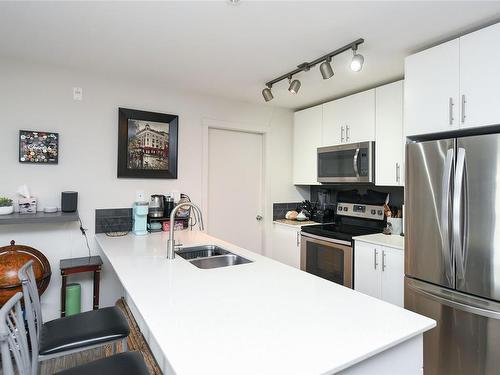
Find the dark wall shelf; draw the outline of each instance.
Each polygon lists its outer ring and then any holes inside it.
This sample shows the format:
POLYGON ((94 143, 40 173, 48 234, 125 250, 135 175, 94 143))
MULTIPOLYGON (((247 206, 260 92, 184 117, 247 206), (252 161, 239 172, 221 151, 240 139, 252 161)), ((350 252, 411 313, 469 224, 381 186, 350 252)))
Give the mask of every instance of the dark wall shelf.
POLYGON ((40 211, 35 214, 24 214, 14 213, 6 215, 0 215, 0 225, 23 224, 52 224, 63 223, 67 222, 78 221, 78 212, 63 212, 59 211, 56 213, 45 213, 40 211))

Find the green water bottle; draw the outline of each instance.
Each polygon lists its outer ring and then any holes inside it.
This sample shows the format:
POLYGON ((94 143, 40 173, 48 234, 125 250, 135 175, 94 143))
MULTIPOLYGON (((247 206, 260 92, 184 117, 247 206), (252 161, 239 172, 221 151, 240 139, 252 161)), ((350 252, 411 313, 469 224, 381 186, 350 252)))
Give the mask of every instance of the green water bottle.
POLYGON ((81 312, 81 285, 77 283, 69 283, 66 288, 66 304, 65 308, 66 316, 69 316, 77 314, 81 312))

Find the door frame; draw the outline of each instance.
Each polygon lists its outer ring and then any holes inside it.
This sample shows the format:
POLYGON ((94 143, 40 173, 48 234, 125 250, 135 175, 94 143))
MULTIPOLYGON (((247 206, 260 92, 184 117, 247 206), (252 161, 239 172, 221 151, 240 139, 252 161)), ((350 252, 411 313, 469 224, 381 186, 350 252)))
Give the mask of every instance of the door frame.
POLYGON ((202 191, 201 208, 206 218, 205 226, 207 231, 210 226, 207 213, 208 211, 208 189, 209 167, 208 163, 209 155, 209 129, 231 131, 261 135, 262 137, 262 173, 261 192, 262 192, 260 205, 263 218, 262 234, 261 243, 262 255, 266 255, 266 249, 267 237, 270 232, 270 228, 271 222, 268 218, 272 218, 272 204, 270 204, 269 164, 267 160, 268 150, 268 129, 264 126, 258 125, 254 125, 204 118, 202 121, 202 179, 201 183, 202 191))

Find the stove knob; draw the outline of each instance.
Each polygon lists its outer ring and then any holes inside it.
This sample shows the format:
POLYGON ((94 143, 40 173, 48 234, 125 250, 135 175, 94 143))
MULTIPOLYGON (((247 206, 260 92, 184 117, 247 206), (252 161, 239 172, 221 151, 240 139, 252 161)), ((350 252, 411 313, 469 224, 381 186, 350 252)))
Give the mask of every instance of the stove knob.
POLYGON ((340 206, 338 206, 338 211, 342 211, 342 207, 340 206))
POLYGON ((375 215, 376 214, 376 210, 372 209, 371 212, 372 215, 375 215))
POLYGON ((377 214, 380 216, 383 214, 382 210, 378 210, 377 214))
POLYGON ((344 211, 348 211, 348 208, 346 207, 343 208, 344 211))

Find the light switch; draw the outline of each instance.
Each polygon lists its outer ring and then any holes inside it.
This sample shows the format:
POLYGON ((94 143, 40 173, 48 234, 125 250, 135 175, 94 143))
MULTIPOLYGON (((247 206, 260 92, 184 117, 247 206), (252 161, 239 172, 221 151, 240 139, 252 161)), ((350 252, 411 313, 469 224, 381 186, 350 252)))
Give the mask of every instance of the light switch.
POLYGON ((83 89, 80 87, 74 87, 73 90, 73 99, 76 100, 81 101, 83 98, 83 89))

